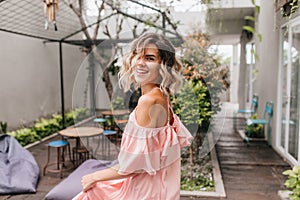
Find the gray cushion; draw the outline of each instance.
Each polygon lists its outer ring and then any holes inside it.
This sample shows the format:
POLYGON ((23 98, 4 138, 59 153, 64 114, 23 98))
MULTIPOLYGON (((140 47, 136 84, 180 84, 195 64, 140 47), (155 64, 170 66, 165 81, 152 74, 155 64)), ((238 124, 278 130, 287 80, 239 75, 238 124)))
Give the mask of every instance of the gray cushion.
POLYGON ((28 193, 32 193, 36 192, 36 188, 39 175, 39 168, 37 164, 35 159, 30 152, 22 147, 14 137, 8 135, 0 134, 0 194, 5 194, 28 193))
POLYGON ((73 172, 65 179, 53 188, 45 197, 46 200, 69 200, 76 196, 78 193, 82 191, 81 178, 85 175, 96 171, 105 169, 116 164, 116 161, 108 161, 100 160, 91 159, 87 160, 83 163, 73 172))

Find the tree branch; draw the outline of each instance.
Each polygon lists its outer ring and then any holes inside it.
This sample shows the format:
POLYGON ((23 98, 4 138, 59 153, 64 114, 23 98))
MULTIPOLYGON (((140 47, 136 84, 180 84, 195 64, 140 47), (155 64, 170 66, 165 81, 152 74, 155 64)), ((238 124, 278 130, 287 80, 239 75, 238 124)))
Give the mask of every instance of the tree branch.
POLYGON ((94 41, 97 37, 99 28, 100 27, 101 15, 102 10, 104 10, 104 4, 105 0, 102 0, 102 2, 98 9, 98 14, 97 21, 99 21, 99 23, 97 23, 95 29, 93 37, 94 41))

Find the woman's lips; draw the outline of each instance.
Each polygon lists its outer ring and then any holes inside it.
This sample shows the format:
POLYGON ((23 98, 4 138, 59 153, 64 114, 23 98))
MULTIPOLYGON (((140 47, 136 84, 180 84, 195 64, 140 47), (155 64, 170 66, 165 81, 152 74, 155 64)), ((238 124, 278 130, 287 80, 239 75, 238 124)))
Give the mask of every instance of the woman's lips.
POLYGON ((147 74, 149 72, 147 70, 141 69, 137 69, 135 70, 137 74, 147 74))

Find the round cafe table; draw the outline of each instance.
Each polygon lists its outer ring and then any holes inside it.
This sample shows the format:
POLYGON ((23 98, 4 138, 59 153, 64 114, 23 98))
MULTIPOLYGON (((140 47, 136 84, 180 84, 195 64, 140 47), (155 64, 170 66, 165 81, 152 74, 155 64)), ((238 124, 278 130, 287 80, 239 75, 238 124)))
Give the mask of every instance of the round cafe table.
MULTIPOLYGON (((79 151, 84 149, 86 148, 81 147, 80 140, 80 138, 87 138, 101 135, 103 133, 103 129, 98 127, 74 127, 70 128, 67 128, 62 130, 58 132, 59 134, 65 137, 72 138, 76 138, 75 151, 79 151)), ((99 144, 98 145, 95 151, 97 151, 99 144)), ((87 151, 86 149, 85 151, 87 151)), ((76 163, 76 160, 75 161, 76 163)))
POLYGON ((111 110, 103 111, 100 113, 104 116, 120 116, 129 115, 130 113, 131 112, 127 109, 124 109, 120 110, 111 110))
POLYGON ((102 111, 101 114, 103 116, 104 120, 105 118, 110 120, 111 121, 110 126, 105 128, 112 129, 114 129, 117 128, 119 132, 121 127, 121 129, 125 127, 122 126, 125 126, 127 122, 129 114, 130 114, 130 110, 126 109, 119 109, 121 110, 115 109, 117 110, 110 110, 102 111))

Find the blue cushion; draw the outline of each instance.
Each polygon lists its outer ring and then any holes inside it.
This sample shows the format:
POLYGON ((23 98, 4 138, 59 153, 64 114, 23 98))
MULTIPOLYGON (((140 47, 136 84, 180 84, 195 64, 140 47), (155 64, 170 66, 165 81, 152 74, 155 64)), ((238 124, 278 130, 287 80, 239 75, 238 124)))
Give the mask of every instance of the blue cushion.
POLYGON ((104 130, 103 134, 107 136, 108 135, 113 135, 117 133, 116 131, 112 130, 104 130))
POLYGON ((53 141, 48 144, 48 146, 55 147, 61 147, 69 144, 68 141, 64 140, 55 140, 57 141, 53 141))
POLYGON ((248 119, 246 123, 248 124, 246 125, 257 124, 268 124, 268 121, 264 119, 248 119))
POLYGON ((240 109, 236 112, 241 113, 250 114, 254 112, 253 110, 246 110, 240 109))
POLYGON ((90 159, 88 160, 87 160, 83 163, 73 172, 65 179, 53 188, 45 197, 46 200, 70 200, 83 190, 82 189, 81 180, 84 175, 95 172, 95 171, 102 170, 115 165, 117 164, 117 161, 110 161, 100 160, 90 159))
POLYGON ((104 118, 96 118, 95 117, 94 122, 101 123, 106 122, 106 119, 104 118))

